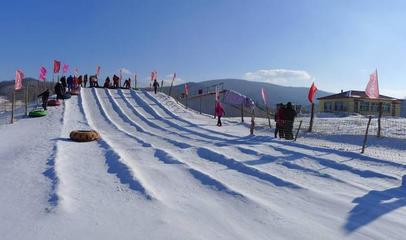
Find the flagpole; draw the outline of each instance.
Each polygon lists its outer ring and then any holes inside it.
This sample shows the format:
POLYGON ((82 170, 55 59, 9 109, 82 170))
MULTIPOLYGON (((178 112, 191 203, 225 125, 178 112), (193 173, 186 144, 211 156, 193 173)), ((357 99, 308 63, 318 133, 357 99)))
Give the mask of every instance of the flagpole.
POLYGON ((314 103, 312 103, 311 106, 311 114, 310 123, 309 127, 308 132, 312 132, 314 117, 314 103))
POLYGON ((171 82, 171 85, 169 91, 169 96, 171 96, 173 84, 175 78, 175 74, 171 82))
POLYGON ((11 119, 10 123, 13 124, 14 122, 14 116, 15 102, 15 94, 16 90, 13 91, 12 100, 12 112, 11 119))

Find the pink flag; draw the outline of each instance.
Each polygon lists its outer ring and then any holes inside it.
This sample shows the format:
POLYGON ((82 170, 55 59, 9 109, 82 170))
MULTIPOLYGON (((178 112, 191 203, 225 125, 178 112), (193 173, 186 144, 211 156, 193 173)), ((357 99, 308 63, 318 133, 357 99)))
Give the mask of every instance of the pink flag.
POLYGON ((96 71, 96 72, 97 77, 100 73, 100 66, 97 66, 96 71))
POLYGON ((63 72, 64 74, 68 72, 69 66, 68 64, 64 64, 63 67, 63 72))
POLYGON ((22 83, 24 76, 24 75, 23 71, 18 69, 19 70, 16 70, 15 86, 15 90, 18 90, 22 88, 22 83))
POLYGON ((59 73, 60 69, 61 62, 56 60, 54 60, 54 67, 53 72, 55 73, 59 73))
POLYGON ((370 79, 368 83, 366 88, 365 93, 369 98, 379 98, 379 92, 378 81, 378 77, 377 70, 376 70, 371 74, 370 75, 370 79))
POLYGON ((268 96, 264 88, 261 88, 261 93, 263 101, 266 106, 268 106, 268 101, 267 103, 268 96))
POLYGON ((185 95, 189 95, 189 87, 187 83, 184 85, 185 95))
POLYGON ((41 66, 40 69, 39 76, 39 80, 44 81, 46 80, 46 75, 47 71, 45 67, 41 66))
POLYGON ((151 72, 151 81, 154 81, 155 77, 155 72, 153 72, 155 71, 151 72))
POLYGON ((317 90, 317 88, 314 83, 315 82, 313 82, 309 90, 308 95, 308 99, 310 103, 313 103, 314 101, 314 97, 317 90))

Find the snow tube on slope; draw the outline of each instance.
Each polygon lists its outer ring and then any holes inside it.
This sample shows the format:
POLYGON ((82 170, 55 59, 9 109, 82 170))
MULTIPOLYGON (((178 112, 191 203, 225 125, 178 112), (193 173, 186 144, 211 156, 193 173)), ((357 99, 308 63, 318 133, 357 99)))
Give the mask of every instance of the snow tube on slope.
POLYGON ((59 100, 55 99, 52 99, 48 100, 48 106, 60 106, 61 104, 61 102, 59 100))
POLYGON ((92 141, 97 140, 101 137, 100 136, 98 132, 94 130, 75 130, 70 133, 70 139, 77 142, 88 142, 92 141))
POLYGON ((29 115, 31 117, 42 117, 47 115, 47 111, 42 109, 35 109, 31 111, 30 110, 29 115))
POLYGON ((65 93, 63 97, 63 99, 67 99, 71 98, 71 94, 69 93, 65 93))

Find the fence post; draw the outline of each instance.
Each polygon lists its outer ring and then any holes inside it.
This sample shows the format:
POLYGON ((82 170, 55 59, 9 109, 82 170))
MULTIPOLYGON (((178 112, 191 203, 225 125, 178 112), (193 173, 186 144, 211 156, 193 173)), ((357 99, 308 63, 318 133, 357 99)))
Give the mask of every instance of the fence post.
POLYGON ((251 119, 250 134, 250 135, 254 135, 255 123, 255 110, 253 107, 252 112, 251 119))
POLYGON ((302 119, 299 124, 299 126, 295 135, 294 141, 296 141, 300 130, 302 125, 302 119))
POLYGON ((268 124, 269 122, 269 127, 272 128, 271 126, 270 113, 268 105, 266 108, 267 112, 268 124))
POLYGON ((364 139, 361 153, 364 153, 366 144, 367 142, 368 133, 370 124, 371 122, 371 118, 373 117, 369 116, 369 118, 366 130, 364 139))
POLYGON ((185 104, 187 110, 188 107, 188 96, 186 93, 185 98, 185 104))
POLYGON ((171 96, 173 85, 173 81, 172 79, 171 84, 169 91, 169 94, 167 95, 171 96))
POLYGON ((12 110, 11 119, 10 123, 13 124, 14 122, 14 117, 15 103, 15 90, 13 91, 12 100, 12 110))
POLYGON ((377 137, 381 137, 381 120, 383 109, 383 104, 381 101, 379 104, 379 108, 378 123, 378 128, 377 137))
POLYGON ((29 86, 27 85, 25 93, 25 115, 28 116, 28 101, 29 97, 28 96, 29 90, 29 86))
POLYGON ((241 105, 241 121, 243 124, 244 120, 244 113, 243 102, 241 105))
POLYGON ((200 95, 200 100, 199 113, 202 114, 202 95, 200 95))
POLYGON ((311 132, 312 132, 313 125, 314 115, 314 103, 312 103, 311 106, 311 114, 310 123, 308 131, 311 132))
POLYGON ((160 92, 162 92, 163 84, 163 80, 161 80, 160 92))

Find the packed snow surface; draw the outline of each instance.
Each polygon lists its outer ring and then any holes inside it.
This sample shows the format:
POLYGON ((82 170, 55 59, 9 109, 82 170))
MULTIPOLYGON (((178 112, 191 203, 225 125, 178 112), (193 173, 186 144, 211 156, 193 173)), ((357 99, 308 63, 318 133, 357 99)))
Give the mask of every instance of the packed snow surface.
MULTIPOLYGON (((345 148, 335 148, 333 143, 344 144, 337 139, 300 138, 297 142, 275 139, 269 129, 261 128, 251 137, 247 126, 232 119, 225 119, 222 127, 216 127, 212 116, 201 115, 185 108, 164 94, 125 90, 82 89, 81 95, 67 100, 59 107, 50 107, 48 116, 34 119, 22 119, 11 125, 0 126, 0 239, 379 239, 406 239, 406 178, 402 181, 406 171, 406 161, 396 148, 388 146, 383 149, 390 158, 363 155, 345 148), (70 131, 78 129, 96 129, 101 135, 101 140, 87 143, 77 143, 69 140, 70 131)), ((399 139, 397 145, 406 144, 399 139)))

